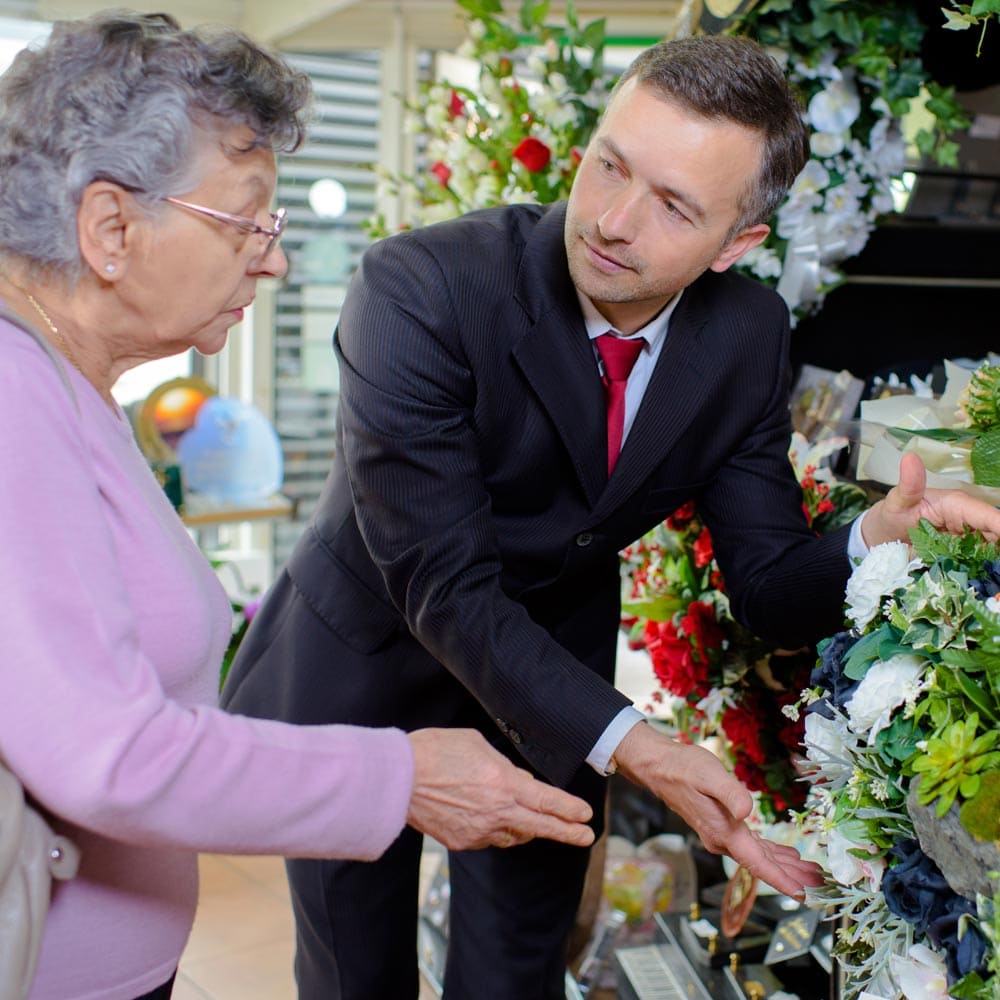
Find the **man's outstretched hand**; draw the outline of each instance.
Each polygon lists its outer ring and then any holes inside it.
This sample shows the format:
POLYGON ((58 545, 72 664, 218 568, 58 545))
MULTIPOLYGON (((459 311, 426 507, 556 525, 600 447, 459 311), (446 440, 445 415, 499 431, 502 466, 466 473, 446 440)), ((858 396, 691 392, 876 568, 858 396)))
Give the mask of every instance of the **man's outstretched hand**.
POLYGON ((990 542, 1000 540, 1000 510, 959 490, 927 489, 926 484, 926 469, 921 459, 915 453, 905 453, 900 462, 898 484, 868 511, 861 525, 861 533, 868 547, 896 540, 909 542, 909 530, 917 525, 920 519, 926 519, 937 529, 960 535, 967 527, 979 529, 990 542))
POLYGON ((800 900, 804 897, 804 888, 823 884, 822 871, 818 865, 802 860, 794 848, 767 841, 750 830, 744 821, 752 809, 752 798, 744 786, 730 774, 713 754, 704 748, 678 743, 658 733, 648 725, 639 723, 627 734, 615 752, 618 770, 628 779, 647 788, 683 819, 697 833, 706 849, 714 853, 727 855, 747 868, 751 874, 783 893, 800 900))
POLYGON ((583 800, 535 778, 494 750, 476 730, 448 729, 422 729, 409 734, 415 761, 414 783, 407 820, 410 825, 432 836, 451 850, 477 849, 489 846, 510 847, 540 836, 578 846, 589 846, 595 837, 591 828, 585 825, 592 817, 591 807, 583 800))

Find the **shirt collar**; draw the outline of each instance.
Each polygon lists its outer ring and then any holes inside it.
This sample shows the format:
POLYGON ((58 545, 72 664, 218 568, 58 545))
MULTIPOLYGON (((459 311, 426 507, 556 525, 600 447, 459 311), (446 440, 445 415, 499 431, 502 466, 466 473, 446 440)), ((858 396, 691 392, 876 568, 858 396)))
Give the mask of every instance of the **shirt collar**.
MULTIPOLYGON (((627 338, 643 337, 647 342, 643 350, 649 352, 654 350, 665 335, 672 315, 683 293, 681 289, 671 300, 648 324, 627 338)), ((599 311, 589 298, 577 290, 577 295, 582 312, 588 336, 591 341, 610 330, 614 331, 617 335, 622 336, 599 311)))

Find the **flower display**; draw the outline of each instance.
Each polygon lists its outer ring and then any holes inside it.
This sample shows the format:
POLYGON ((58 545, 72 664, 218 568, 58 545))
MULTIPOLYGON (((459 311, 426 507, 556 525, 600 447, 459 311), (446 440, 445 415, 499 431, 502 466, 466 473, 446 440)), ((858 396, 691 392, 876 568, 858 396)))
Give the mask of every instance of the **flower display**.
POLYGON ((893 189, 902 181, 906 155, 902 121, 907 112, 921 107, 930 123, 913 136, 918 151, 941 165, 957 166, 957 146, 948 136, 969 124, 951 89, 936 84, 925 70, 919 54, 926 29, 913 5, 901 0, 761 0, 737 17, 733 31, 758 39, 784 65, 790 82, 803 96, 811 139, 811 157, 772 221, 772 234, 737 264, 778 289, 796 320, 819 309, 827 292, 843 281, 842 262, 860 252, 879 219, 894 209, 893 189))
MULTIPOLYGON (((424 137, 427 172, 399 178, 378 169, 384 193, 406 193, 412 206, 408 226, 418 226, 494 205, 523 202, 549 203, 567 196, 583 151, 616 78, 604 72, 605 20, 580 25, 574 0, 565 4, 566 25, 545 24, 549 3, 536 0, 522 0, 516 14, 507 14, 501 0, 457 0, 465 15, 469 37, 457 53, 474 63, 479 73, 476 89, 446 81, 426 82, 421 88, 418 99, 407 105, 407 129, 424 137)), ((376 215, 367 225, 370 236, 386 235, 385 220, 376 215)))
POLYGON ((820 644, 820 660, 800 701, 786 710, 792 719, 805 716, 806 773, 810 792, 800 820, 825 844, 827 884, 813 894, 813 904, 829 907, 840 925, 834 950, 847 976, 845 1000, 869 996, 890 1000, 946 997, 994 999, 1000 997, 1000 959, 996 949, 1000 919, 1000 616, 991 599, 1000 592, 1000 547, 971 532, 961 536, 942 534, 923 521, 912 533, 912 551, 901 541, 874 547, 855 569, 848 588, 847 629, 820 644))
MULTIPOLYGON (((710 534, 690 502, 622 553, 624 585, 623 613, 633 646, 646 648, 658 687, 646 709, 652 713, 655 703, 671 698, 670 728, 679 738, 691 741, 715 740, 724 763, 756 794, 762 818, 773 822, 786 818, 790 810, 804 802, 806 788, 797 778, 792 759, 800 751, 805 719, 790 719, 782 710, 796 701, 816 662, 813 649, 779 650, 756 637, 732 618, 721 572, 713 554, 710 534)), ((803 515, 816 532, 830 530, 853 518, 865 503, 861 489, 836 482, 822 461, 847 443, 836 437, 812 448, 803 436, 795 434, 788 454, 803 486, 803 515)))
POLYGON ((973 371, 945 360, 946 384, 940 399, 926 399, 908 395, 897 395, 862 402, 861 408, 863 445, 859 455, 859 474, 866 478, 894 484, 902 451, 915 451, 928 469, 928 486, 961 489, 994 504, 1000 503, 1000 366, 986 360, 973 371))

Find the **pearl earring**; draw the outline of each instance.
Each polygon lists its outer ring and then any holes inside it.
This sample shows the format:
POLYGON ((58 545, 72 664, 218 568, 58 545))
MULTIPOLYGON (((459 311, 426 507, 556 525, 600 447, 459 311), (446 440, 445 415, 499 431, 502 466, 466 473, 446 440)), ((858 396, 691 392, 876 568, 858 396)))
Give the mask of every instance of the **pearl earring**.
POLYGON ((116 270, 116 265, 109 262, 104 265, 104 271, 109 274, 113 274, 116 270))

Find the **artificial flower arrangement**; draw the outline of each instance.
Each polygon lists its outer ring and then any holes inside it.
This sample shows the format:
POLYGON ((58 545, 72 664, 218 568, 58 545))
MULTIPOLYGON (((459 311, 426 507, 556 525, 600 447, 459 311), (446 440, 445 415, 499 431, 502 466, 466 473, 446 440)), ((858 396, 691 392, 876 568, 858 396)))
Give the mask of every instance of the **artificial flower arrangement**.
POLYGON ((961 537, 940 533, 923 521, 912 533, 912 549, 900 541, 874 547, 854 571, 847 586, 848 629, 820 644, 820 660, 800 703, 785 710, 793 718, 804 718, 809 798, 803 816, 806 826, 826 844, 827 884, 810 901, 830 908, 840 927, 834 949, 846 979, 844 1000, 944 1000, 948 997, 987 1000, 1000 998, 1000 639, 1000 547, 970 532, 961 537))
MULTIPOLYGON (((407 104, 407 129, 424 135, 426 168, 416 176, 395 177, 378 169, 383 194, 405 192, 413 206, 409 225, 417 226, 457 216, 476 209, 519 202, 549 203, 567 197, 581 156, 616 78, 604 72, 605 20, 580 25, 574 0, 566 0, 566 25, 545 24, 549 6, 548 0, 522 0, 516 16, 506 15, 502 0, 456 0, 465 15, 469 37, 457 53, 479 65, 479 83, 476 89, 445 81, 425 82, 417 100, 407 104)), ((375 216, 366 227, 372 238, 387 235, 383 217, 375 216)))
POLYGON ((737 16, 732 31, 757 39, 784 65, 790 82, 802 95, 811 136, 811 157, 772 221, 772 234, 737 264, 778 290, 791 310, 793 321, 817 311, 829 291, 843 281, 841 262, 861 252, 878 221, 894 209, 893 187, 902 183, 907 150, 902 127, 903 115, 920 107, 928 123, 912 136, 918 152, 942 166, 956 166, 958 147, 948 136, 969 124, 969 118, 954 97, 953 89, 936 85, 923 66, 919 50, 927 28, 914 5, 903 0, 759 0, 737 16))
POLYGON ((860 477, 886 483, 895 483, 902 451, 915 451, 928 469, 928 486, 960 489, 994 504, 1000 504, 1000 365, 987 360, 972 371, 945 360, 946 385, 939 399, 928 399, 910 395, 894 395, 861 403, 862 439, 858 467, 860 477))
MULTIPOLYGON (((680 739, 702 743, 711 740, 724 763, 756 794, 761 818, 768 823, 787 819, 790 811, 804 802, 806 789, 797 776, 792 761, 801 748, 802 722, 787 718, 781 710, 796 701, 815 663, 815 650, 778 650, 754 636, 731 616, 723 578, 713 554, 710 532, 698 518, 694 504, 690 502, 623 552, 623 620, 633 646, 648 651, 653 671, 662 689, 654 690, 646 711, 669 720, 669 730, 680 739), (669 698, 666 712, 655 709, 669 698)), ((832 438, 811 447, 802 435, 793 435, 789 456, 803 489, 803 515, 817 533, 828 531, 854 518, 867 503, 861 488, 836 481, 823 461, 846 445, 846 439, 832 438)))

